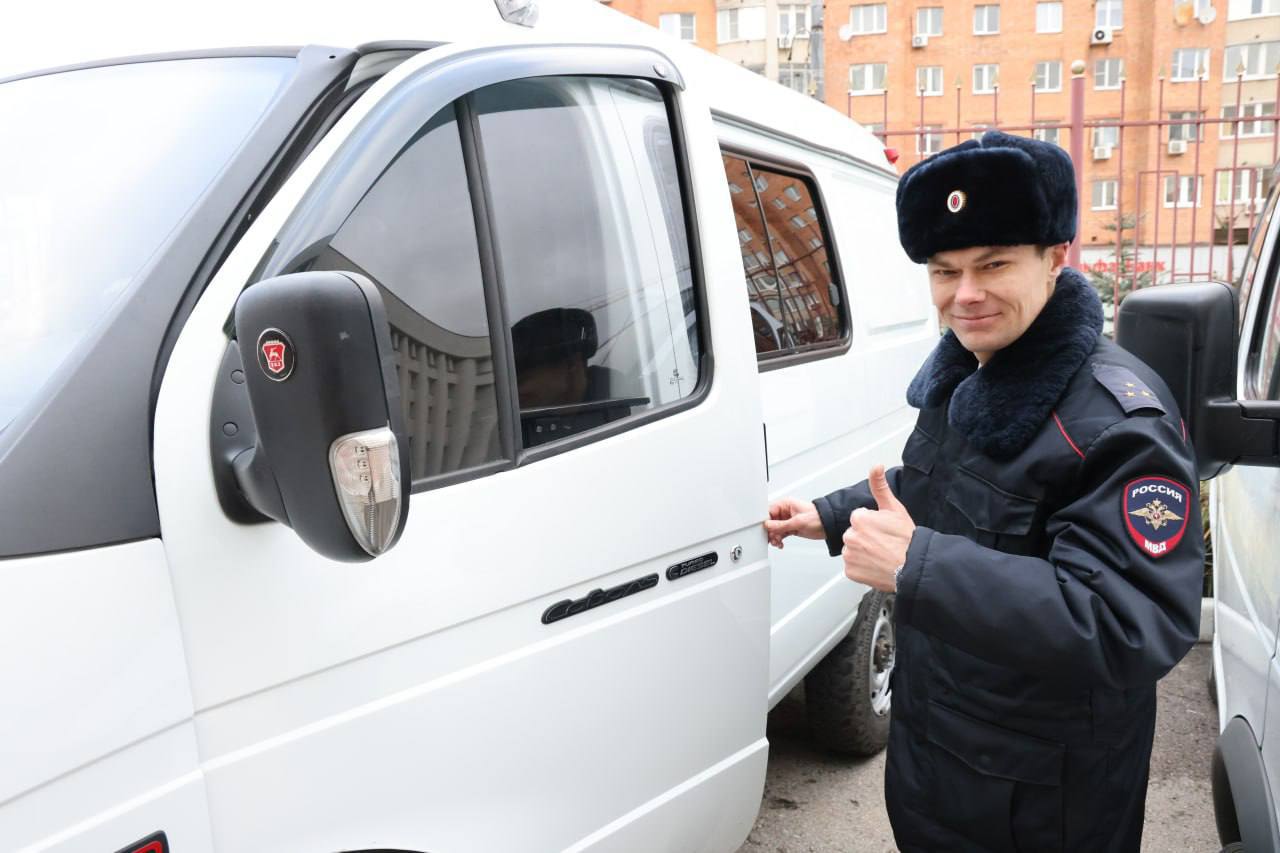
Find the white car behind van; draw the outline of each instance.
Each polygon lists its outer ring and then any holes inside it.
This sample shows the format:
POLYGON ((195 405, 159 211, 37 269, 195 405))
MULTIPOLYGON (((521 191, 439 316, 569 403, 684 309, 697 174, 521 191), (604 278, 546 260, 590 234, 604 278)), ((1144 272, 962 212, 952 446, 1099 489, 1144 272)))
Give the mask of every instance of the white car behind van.
POLYGON ((466 0, 357 7, 326 0, 291 9, 237 0, 194 13, 158 3, 40 10, 0 35, 0 629, 0 849, 74 851, 734 851, 750 831, 764 786, 767 711, 808 675, 815 736, 836 749, 867 752, 883 745, 892 657, 892 599, 850 582, 819 541, 769 554, 762 524, 771 497, 826 494, 895 459, 913 419, 902 392, 938 335, 923 273, 898 248, 893 207, 896 178, 877 139, 832 109, 586 0, 466 0))

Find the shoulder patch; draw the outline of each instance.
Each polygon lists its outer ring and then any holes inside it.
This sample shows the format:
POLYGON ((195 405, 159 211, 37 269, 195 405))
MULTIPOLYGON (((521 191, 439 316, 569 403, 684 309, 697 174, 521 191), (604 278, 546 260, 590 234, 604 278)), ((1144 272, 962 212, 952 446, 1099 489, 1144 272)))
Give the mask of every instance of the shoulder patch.
POLYGON ((1124 487, 1122 511, 1127 531, 1137 546, 1154 559, 1163 557, 1175 549, 1186 531, 1190 510, 1191 492, 1187 487, 1171 479, 1155 476, 1149 476, 1130 481, 1124 487))
POLYGON ((1143 409, 1153 409, 1167 415, 1167 410, 1155 394, 1136 374, 1122 366, 1095 362, 1091 366, 1095 379, 1114 396, 1126 414, 1143 409))

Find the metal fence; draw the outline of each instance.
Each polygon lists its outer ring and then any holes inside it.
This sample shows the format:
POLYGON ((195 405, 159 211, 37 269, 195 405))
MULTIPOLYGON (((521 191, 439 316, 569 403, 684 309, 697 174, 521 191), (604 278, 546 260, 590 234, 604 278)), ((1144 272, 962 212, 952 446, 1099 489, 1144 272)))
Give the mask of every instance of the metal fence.
POLYGON ((1201 68, 1196 81, 1196 105, 1192 118, 1168 118, 1165 109, 1165 77, 1159 76, 1155 119, 1129 119, 1126 115, 1126 81, 1119 80, 1119 117, 1086 119, 1085 63, 1078 61, 1071 66, 1069 120, 1036 121, 1037 85, 1032 81, 1029 121, 1022 124, 1000 124, 1000 85, 991 87, 991 123, 961 124, 961 86, 957 86, 954 127, 925 127, 925 100, 937 98, 919 89, 919 125, 905 129, 889 129, 889 91, 883 92, 883 123, 876 133, 889 147, 892 139, 915 140, 917 151, 929 151, 931 141, 952 137, 955 143, 988 129, 1044 136, 1049 130, 1068 131, 1068 150, 1075 166, 1080 215, 1077 240, 1072 244, 1068 263, 1080 268, 1084 218, 1091 196, 1084 191, 1086 132, 1097 138, 1099 129, 1115 128, 1114 156, 1117 160, 1114 212, 1114 261, 1102 265, 1112 286, 1111 305, 1119 305, 1125 292, 1156 280, 1171 281, 1213 277, 1216 260, 1218 276, 1234 282, 1236 271, 1234 246, 1245 243, 1262 208, 1257 198, 1265 199, 1272 183, 1280 145, 1280 67, 1275 74, 1275 107, 1271 114, 1241 114, 1245 80, 1243 69, 1236 69, 1234 117, 1203 116, 1207 74, 1201 68), (1230 165, 1213 164, 1202 171, 1201 154, 1206 129, 1232 124, 1230 165), (1154 168, 1143 168, 1130 175, 1125 175, 1126 142, 1132 143, 1138 133, 1154 134, 1154 168), (1256 145, 1270 137, 1270 157, 1265 165, 1240 167, 1239 154, 1243 128, 1245 124, 1255 127, 1246 144, 1256 145), (1180 154, 1179 164, 1191 159, 1191 170, 1165 164, 1166 143, 1174 141, 1164 128, 1184 128, 1175 135, 1193 150, 1180 154), (1207 187, 1209 194, 1210 239, 1199 241, 1200 203, 1207 187), (1159 196, 1173 186, 1172 225, 1166 224, 1168 240, 1162 244, 1161 215, 1166 205, 1159 196), (1190 241, 1179 255, 1179 209, 1190 206, 1190 241), (1223 173, 1229 174, 1229 202, 1219 205, 1217 192, 1223 173), (1184 179, 1190 179, 1192 204, 1181 204, 1184 179), (1218 229, 1217 207, 1226 207, 1224 228, 1218 229), (1241 174, 1247 191, 1243 202, 1237 200, 1241 174), (1149 251, 1149 260, 1140 260, 1140 249, 1149 251), (1225 260, 1214 254, 1225 250, 1225 260), (1210 168, 1212 181, 1204 180, 1210 168), (1167 251, 1168 264, 1160 258, 1167 251))

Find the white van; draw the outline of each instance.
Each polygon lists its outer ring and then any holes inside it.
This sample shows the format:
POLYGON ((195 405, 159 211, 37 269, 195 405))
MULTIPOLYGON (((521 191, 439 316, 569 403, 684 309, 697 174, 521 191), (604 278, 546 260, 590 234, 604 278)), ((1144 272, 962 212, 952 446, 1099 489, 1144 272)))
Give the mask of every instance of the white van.
POLYGON ((0 33, 0 808, 0 849, 78 851, 733 851, 750 831, 763 789, 766 711, 828 656, 814 683, 817 735, 840 748, 867 748, 884 726, 892 651, 891 601, 848 581, 821 542, 798 542, 770 555, 762 526, 771 497, 824 494, 895 458, 913 419, 902 391, 938 336, 924 275, 898 248, 893 203, 896 179, 876 138, 831 109, 586 0, 349 5, 325 0, 289 10, 237 1, 195 12, 97 3, 43 27, 23 24, 0 33))
MULTIPOLYGON (((1280 470, 1274 457, 1267 467, 1239 466, 1215 480, 1210 495, 1214 569, 1213 693, 1218 707, 1220 734, 1214 757, 1213 792, 1219 833, 1224 843, 1243 842, 1243 850, 1280 850, 1278 808, 1280 788, 1280 660, 1276 656, 1276 639, 1280 624, 1280 575, 1276 564, 1280 538, 1280 470)), ((1256 225, 1239 283, 1239 336, 1235 379, 1238 398, 1280 412, 1280 331, 1280 293, 1276 288, 1280 268, 1280 216, 1276 216, 1280 187, 1275 187, 1256 225)), ((1259 436, 1275 450, 1275 424, 1270 422, 1259 436)))
POLYGON ((1122 304, 1117 329, 1119 342, 1157 370, 1173 391, 1195 447, 1201 480, 1210 480, 1209 503, 1213 551, 1214 626, 1210 691, 1217 705, 1219 730, 1211 772, 1216 823, 1224 851, 1280 851, 1280 663, 1276 646, 1280 625, 1280 574, 1275 567, 1280 544, 1280 317, 1280 186, 1275 186, 1257 221, 1237 288, 1219 282, 1166 285, 1134 292, 1122 304))

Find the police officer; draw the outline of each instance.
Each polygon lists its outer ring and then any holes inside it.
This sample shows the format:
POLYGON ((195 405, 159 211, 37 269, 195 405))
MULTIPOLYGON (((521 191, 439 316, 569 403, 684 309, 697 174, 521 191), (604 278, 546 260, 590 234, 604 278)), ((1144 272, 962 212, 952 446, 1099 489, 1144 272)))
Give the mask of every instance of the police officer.
POLYGON ((1197 639, 1203 570, 1203 544, 1193 452, 1171 394, 1151 368, 1103 336, 1101 304, 1088 281, 1065 264, 1067 245, 1075 236, 1077 198, 1071 160, 1058 146, 992 131, 909 168, 896 192, 900 242, 913 261, 927 263, 933 301, 947 331, 910 384, 906 398, 920 413, 895 469, 873 468, 868 480, 809 502, 792 498, 773 503, 765 527, 775 547, 789 534, 824 540, 850 579, 896 595, 896 656, 885 780, 886 808, 902 851, 1138 851, 1156 712, 1156 682, 1180 660, 1197 639))

